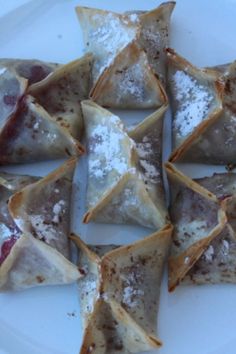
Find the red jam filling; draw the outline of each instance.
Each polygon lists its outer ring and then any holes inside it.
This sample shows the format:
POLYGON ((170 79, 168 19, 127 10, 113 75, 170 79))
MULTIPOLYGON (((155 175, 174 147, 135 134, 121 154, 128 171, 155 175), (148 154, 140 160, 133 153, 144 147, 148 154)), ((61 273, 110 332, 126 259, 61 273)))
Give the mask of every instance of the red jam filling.
POLYGON ((2 265, 2 264, 9 254, 11 250, 18 238, 16 236, 12 236, 11 238, 5 241, 2 245, 0 255, 0 265, 2 265))

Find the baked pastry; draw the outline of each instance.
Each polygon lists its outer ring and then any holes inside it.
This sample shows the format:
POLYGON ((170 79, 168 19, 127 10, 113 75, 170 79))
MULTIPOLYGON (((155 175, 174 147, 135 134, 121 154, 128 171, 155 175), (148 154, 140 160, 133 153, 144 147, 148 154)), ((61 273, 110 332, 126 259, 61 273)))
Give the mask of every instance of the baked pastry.
POLYGON ((44 79, 50 74, 60 67, 60 64, 56 63, 50 63, 34 59, 28 60, 30 59, 13 59, 7 58, 5 59, 0 59, 0 67, 9 69, 9 70, 14 72, 19 76, 28 80, 28 84, 30 85, 43 80, 44 79))
POLYGON ((82 108, 84 117, 87 143, 88 159, 88 175, 87 198, 88 210, 84 217, 84 222, 94 221, 107 223, 130 224, 139 224, 143 226, 155 229, 160 229, 168 222, 164 191, 162 181, 161 145, 162 137, 162 128, 163 116, 167 106, 162 107, 156 112, 147 118, 132 131, 127 132, 124 127, 122 121, 116 116, 91 101, 82 101, 82 108))
POLYGON ((43 178, 39 178, 26 176, 19 176, 2 173, 0 175, 0 188, 1 192, 0 207, 0 282, 0 291, 13 290, 19 290, 38 285, 46 285, 70 283, 76 280, 81 276, 77 268, 69 260, 69 250, 68 237, 70 230, 70 199, 73 174, 76 162, 76 159, 71 159, 59 168, 43 178))
POLYGON ((0 164, 19 163, 34 162, 47 159, 53 159, 77 155, 84 151, 83 147, 78 140, 81 136, 83 127, 82 116, 80 105, 80 100, 88 97, 90 86, 91 63, 92 57, 88 55, 83 58, 74 62, 59 67, 42 81, 29 85, 28 79, 18 76, 18 74, 24 75, 34 82, 36 78, 31 76, 32 62, 23 62, 23 72, 19 68, 19 61, 4 61, 0 62, 0 106, 1 110, 0 121, 0 147, 1 153, 0 160, 0 164))
POLYGON ((171 161, 204 163, 207 164, 213 164, 234 165, 236 161, 235 158, 236 150, 234 141, 236 128, 234 116, 236 91, 234 82, 236 75, 236 64, 219 66, 214 68, 200 69, 194 67, 189 63, 171 50, 168 51, 169 73, 169 86, 172 99, 173 121, 173 140, 174 150, 171 156, 171 161))
POLYGON ((105 70, 103 75, 99 78, 90 95, 93 100, 104 107, 123 108, 152 108, 161 106, 168 101, 165 91, 149 65, 147 54, 135 44, 135 41, 126 46, 115 58, 112 64, 105 70))
POLYGON ((163 103, 163 90, 162 85, 165 85, 166 67, 166 56, 165 49, 168 45, 168 40, 170 17, 175 5, 174 1, 161 4, 157 9, 149 11, 133 11, 122 14, 96 9, 84 7, 77 7, 76 9, 83 33, 85 48, 86 52, 92 52, 94 56, 93 77, 93 82, 95 86, 91 93, 91 98, 103 105, 111 107, 128 108, 133 108, 160 107, 163 103), (156 95, 156 91, 160 90, 160 94, 156 101, 151 101, 141 93, 142 99, 135 97, 135 91, 139 90, 139 97, 142 90, 147 91, 143 88, 141 80, 137 80, 136 73, 144 77, 144 86, 149 78, 145 76, 148 69, 147 64, 148 62, 158 81, 153 80, 154 92, 152 96, 156 95), (114 77, 120 81, 115 84, 116 91, 110 96, 109 87, 112 83, 114 77), (127 83, 125 91, 123 92, 122 79, 125 79, 127 83), (109 94, 109 98, 107 101, 103 91, 104 87, 109 94), (131 97, 130 101, 125 97, 127 88, 129 88, 128 93, 131 97), (132 84, 135 77, 135 85, 132 84))
POLYGON ((135 353, 159 347, 162 343, 156 336, 156 327, 160 288, 164 263, 168 253, 172 228, 168 226, 160 231, 130 245, 124 246, 87 246, 77 237, 72 237, 79 249, 79 269, 84 276, 79 283, 79 291, 84 331, 84 336, 80 354, 91 352, 98 353, 135 353))
POLYGON ((235 173, 227 173, 215 174, 212 176, 193 180, 185 176, 172 165, 167 163, 167 171, 171 185, 172 199, 170 214, 174 227, 173 240, 169 262, 169 287, 172 291, 180 282, 187 283, 194 283, 198 284, 226 282, 235 283, 236 265, 235 257, 236 251, 235 199, 236 195, 235 189, 236 177, 235 173))

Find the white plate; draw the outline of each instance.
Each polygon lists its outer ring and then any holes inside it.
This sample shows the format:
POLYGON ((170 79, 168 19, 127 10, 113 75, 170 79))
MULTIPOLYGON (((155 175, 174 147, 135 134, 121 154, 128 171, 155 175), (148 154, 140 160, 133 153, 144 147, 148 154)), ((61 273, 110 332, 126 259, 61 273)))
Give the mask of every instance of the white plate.
MULTIPOLYGON (((74 354, 78 353, 82 337, 76 286, 51 287, 29 290, 24 292, 0 295, 0 354, 74 354)), ((235 305, 236 287, 232 285, 179 287, 173 294, 168 294, 165 276, 162 289, 159 321, 159 332, 164 345, 158 354, 236 354, 236 309, 235 305)), ((69 0, 16 0, 6 1, 0 0, 0 57, 37 58, 50 61, 66 62, 82 55, 82 41, 81 34, 74 10, 79 1, 69 0)), ((174 12, 172 24, 171 46, 197 65, 208 66, 231 61, 236 58, 235 36, 236 30, 236 1, 231 0, 199 1, 179 0, 174 12)), ((107 243, 112 242, 131 242, 147 234, 143 228, 94 225, 84 226, 78 223, 83 211, 82 207, 84 196, 81 192, 83 176, 78 172, 75 189, 76 193, 73 220, 73 231, 81 232, 84 239, 91 242, 107 243)), ((128 0, 111 1, 107 0, 83 0, 80 5, 105 8, 118 11, 153 8, 159 3, 154 0, 128 0)), ((44 175, 59 165, 59 161, 28 166, 6 167, 6 171, 44 175)), ((197 176, 211 173, 209 169, 201 170, 197 167, 190 169, 185 167, 186 172, 197 176)), ((83 169, 84 161, 80 161, 79 170, 83 169)))

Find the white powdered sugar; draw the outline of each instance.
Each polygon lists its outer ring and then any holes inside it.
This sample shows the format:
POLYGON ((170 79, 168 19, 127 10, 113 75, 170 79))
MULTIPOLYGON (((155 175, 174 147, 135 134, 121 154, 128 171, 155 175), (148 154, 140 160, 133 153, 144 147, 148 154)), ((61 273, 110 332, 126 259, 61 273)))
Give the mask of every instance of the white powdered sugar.
POLYGON ((133 13, 134 14, 131 14, 128 16, 130 21, 135 23, 139 22, 139 16, 137 14, 133 13))
POLYGON ((0 76, 4 74, 5 73, 7 69, 4 67, 0 67, 0 76))
POLYGON ((45 223, 45 218, 41 215, 30 215, 30 221, 36 233, 39 238, 45 240, 45 242, 49 242, 52 240, 56 240, 58 237, 58 231, 50 224, 46 222, 45 223))
POLYGON ((229 250, 230 246, 228 241, 224 239, 221 241, 221 251, 223 255, 224 256, 228 256, 229 252, 229 250))
POLYGON ((34 130, 38 130, 39 128, 39 122, 36 122, 33 127, 34 130))
POLYGON ((61 214, 65 213, 64 212, 64 208, 66 204, 64 200, 61 200, 53 206, 53 210, 54 216, 53 214, 52 222, 57 223, 59 223, 60 218, 61 214))
POLYGON ((136 144, 136 149, 138 153, 140 165, 141 165, 144 171, 144 181, 148 181, 153 183, 157 183, 158 182, 159 172, 156 167, 150 160, 153 156, 152 157, 153 153, 152 145, 148 137, 146 135, 141 142, 136 144))
POLYGON ((124 290, 122 302, 126 304, 128 306, 132 308, 137 306, 137 298, 144 295, 144 291, 140 289, 136 289, 131 286, 128 286, 124 288, 124 290))
POLYGON ((189 264, 190 259, 191 258, 187 256, 186 258, 185 256, 184 263, 185 264, 189 264))
POLYGON ((89 173, 97 178, 102 178, 111 172, 121 175, 128 171, 129 167, 129 162, 128 160, 130 156, 126 156, 123 150, 123 143, 130 151, 134 143, 123 130, 123 126, 118 117, 114 116, 111 117, 112 121, 110 122, 117 124, 115 128, 111 126, 107 125, 100 124, 93 128, 91 132, 90 141, 94 141, 89 147, 90 153, 88 163, 89 173))
POLYGON ((122 302, 131 308, 136 307, 140 298, 144 296, 144 290, 140 289, 140 285, 142 284, 142 275, 141 270, 139 265, 135 266, 135 270, 125 274, 121 276, 123 278, 124 282, 123 292, 122 297, 122 302))
POLYGON ((97 74, 100 75, 106 67, 110 64, 117 54, 120 51, 130 42, 135 38, 136 32, 136 28, 128 27, 124 20, 119 16, 110 12, 106 15, 98 13, 91 18, 94 23, 95 31, 91 31, 88 38, 89 42, 89 46, 94 49, 92 50, 96 55, 95 59, 98 59, 98 62, 94 62, 97 70, 97 74))
POLYGON ((204 259, 208 262, 212 262, 214 254, 214 252, 215 252, 213 247, 211 244, 203 254, 204 259))
POLYGON ((145 94, 144 89, 144 85, 145 81, 144 76, 143 64, 142 64, 138 62, 131 66, 130 66, 122 73, 121 78, 118 82, 119 86, 119 91, 117 92, 117 96, 119 95, 122 97, 130 96, 130 99, 134 100, 138 102, 143 102, 145 94))
POLYGON ((183 71, 178 70, 172 77, 173 82, 175 87, 176 95, 176 99, 178 102, 178 108, 174 118, 174 127, 177 131, 177 134, 181 136, 186 136, 193 132, 194 128, 198 126, 204 119, 206 119, 209 112, 210 107, 214 99, 213 95, 210 90, 205 87, 199 83, 194 78, 187 74, 183 71))
POLYGON ((80 293, 81 295, 81 299, 84 304, 83 308, 85 309, 86 313, 91 313, 93 310, 94 302, 96 298, 97 294, 97 277, 92 273, 87 273, 85 277, 79 282, 80 293))

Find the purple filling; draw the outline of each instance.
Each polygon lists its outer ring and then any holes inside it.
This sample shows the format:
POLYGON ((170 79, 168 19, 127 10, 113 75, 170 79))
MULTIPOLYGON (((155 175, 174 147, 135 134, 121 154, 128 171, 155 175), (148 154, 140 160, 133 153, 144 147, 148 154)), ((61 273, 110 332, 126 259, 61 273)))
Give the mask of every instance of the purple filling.
POLYGON ((10 253, 11 250, 14 245, 18 239, 18 237, 14 236, 12 236, 12 237, 5 241, 2 245, 0 255, 0 267, 4 261, 10 253))

